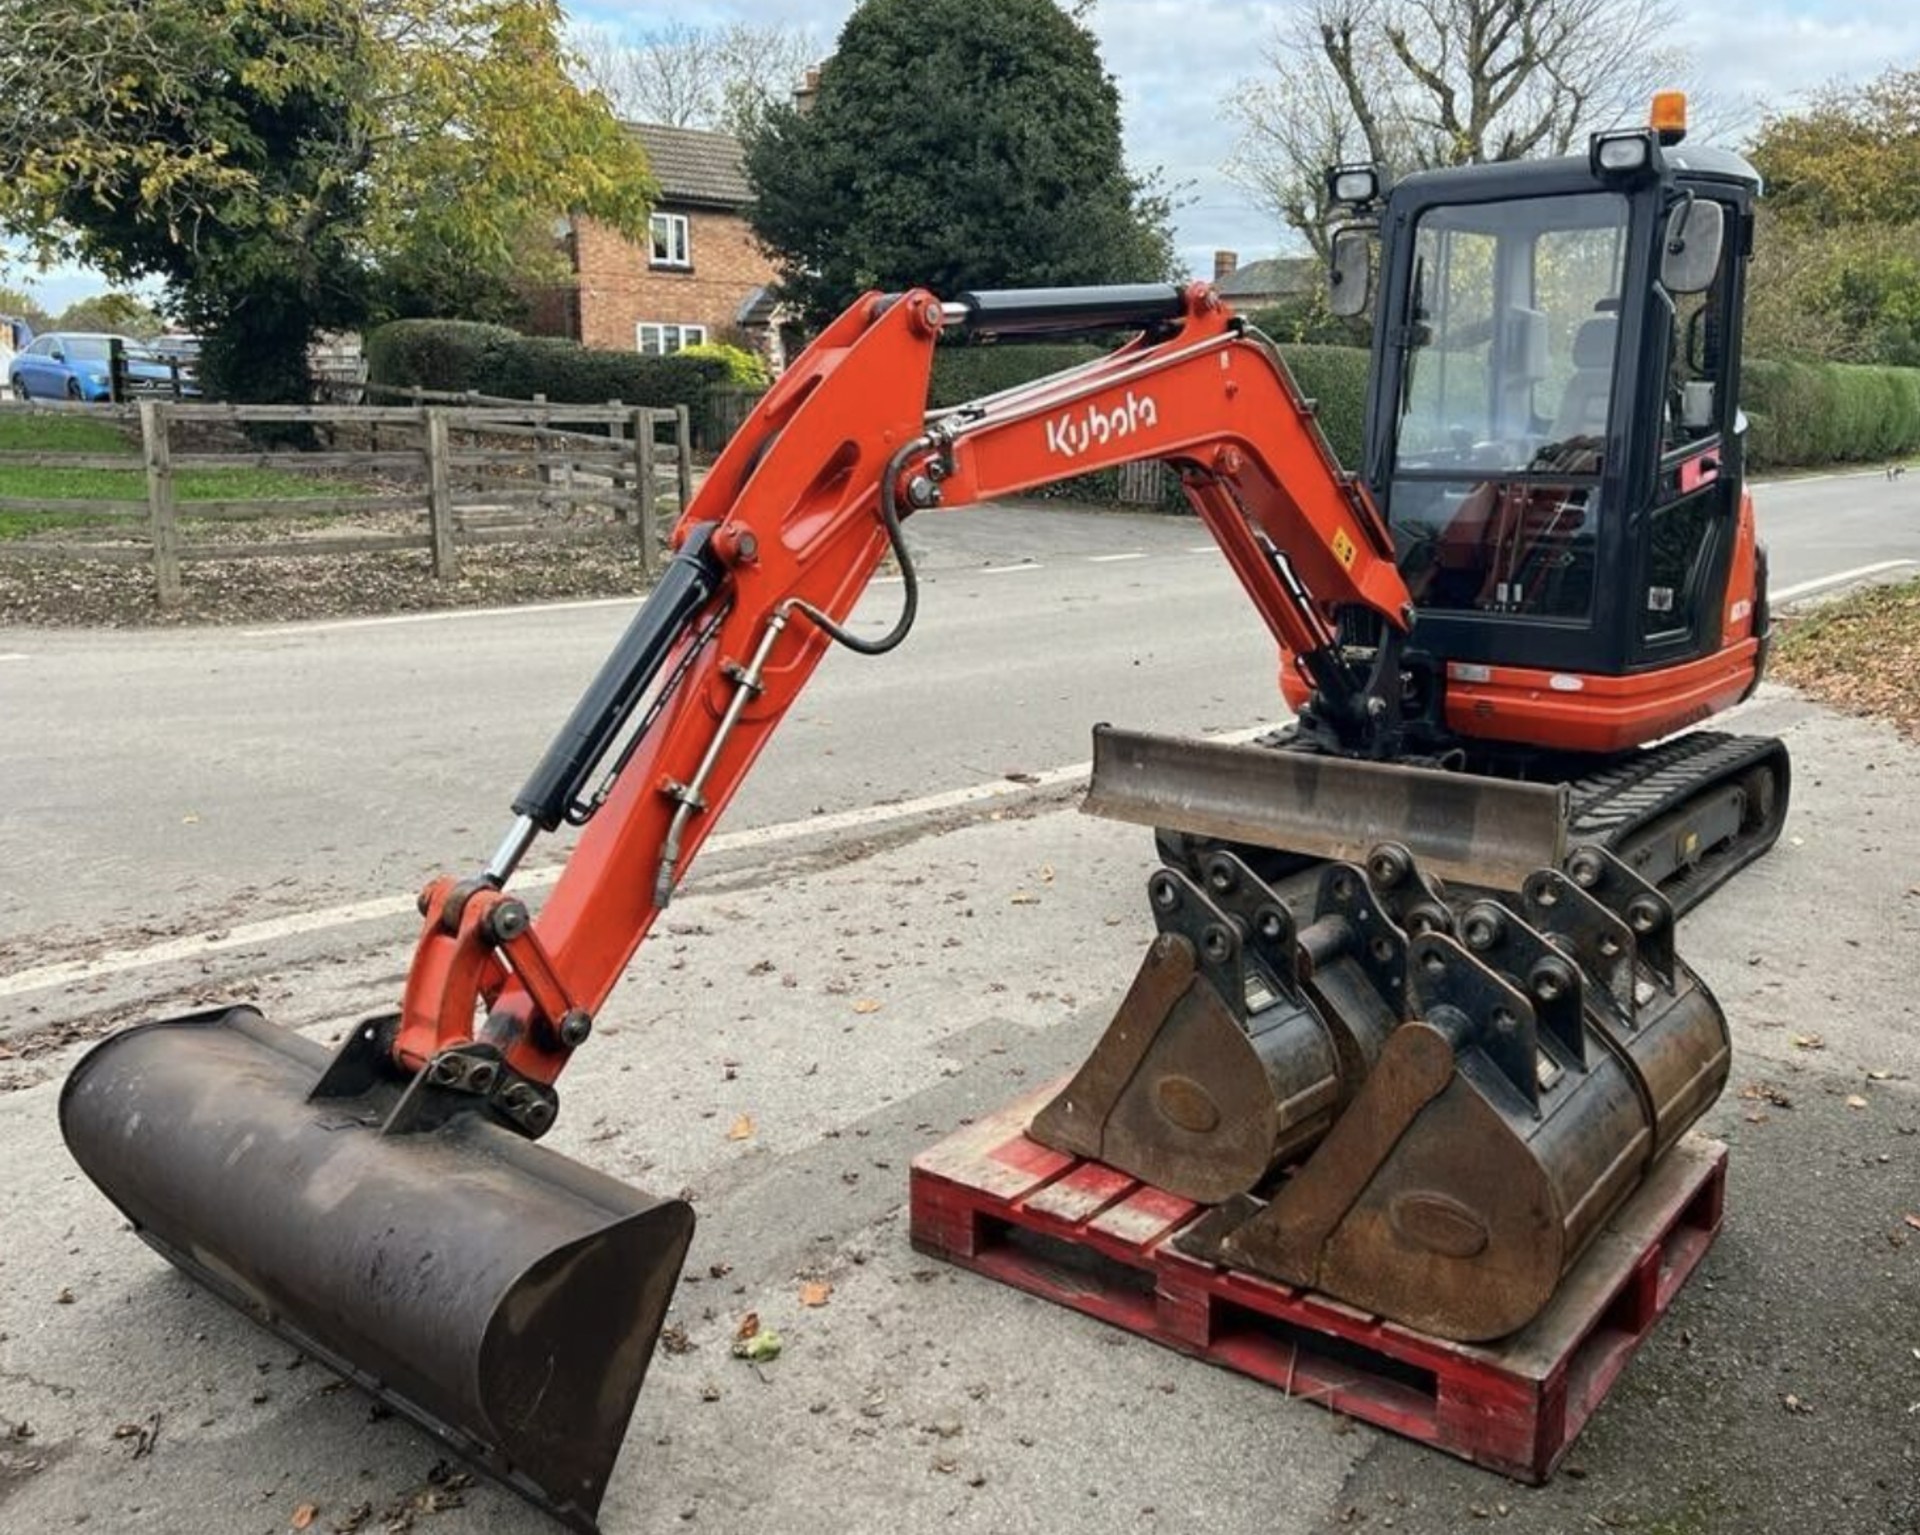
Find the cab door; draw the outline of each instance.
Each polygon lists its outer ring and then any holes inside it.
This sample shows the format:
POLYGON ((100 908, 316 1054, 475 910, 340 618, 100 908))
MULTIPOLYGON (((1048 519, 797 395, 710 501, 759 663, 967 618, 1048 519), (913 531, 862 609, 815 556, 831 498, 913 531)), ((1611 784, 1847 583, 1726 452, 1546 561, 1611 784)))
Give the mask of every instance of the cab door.
POLYGON ((1650 327, 1653 365, 1645 372, 1657 451, 1651 499, 1637 532, 1637 608, 1633 652, 1640 668, 1672 664, 1709 654, 1718 648, 1720 620, 1735 542, 1742 477, 1740 437, 1736 430, 1741 283, 1747 223, 1742 208, 1726 205, 1727 234, 1713 281, 1705 291, 1676 298, 1658 290, 1654 307, 1665 320, 1650 327))

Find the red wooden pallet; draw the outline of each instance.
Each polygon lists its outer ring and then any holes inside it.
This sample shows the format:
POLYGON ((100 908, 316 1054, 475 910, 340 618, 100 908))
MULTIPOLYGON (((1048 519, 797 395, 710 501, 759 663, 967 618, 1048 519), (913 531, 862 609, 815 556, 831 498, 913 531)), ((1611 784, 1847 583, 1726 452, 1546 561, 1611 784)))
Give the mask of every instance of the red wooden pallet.
POLYGON ((1314 1293, 1218 1267, 1177 1252, 1170 1239, 1203 1209, 1105 1166, 1052 1151, 1028 1139, 1023 1130, 1051 1089, 1029 1096, 960 1131, 915 1160, 911 1181, 911 1233, 918 1249, 1381 1427, 1530 1483, 1544 1483, 1707 1250, 1722 1220, 1727 1152, 1724 1144, 1693 1134, 1679 1143, 1596 1239, 1545 1311, 1524 1331, 1492 1345, 1458 1344, 1418 1333, 1314 1293))

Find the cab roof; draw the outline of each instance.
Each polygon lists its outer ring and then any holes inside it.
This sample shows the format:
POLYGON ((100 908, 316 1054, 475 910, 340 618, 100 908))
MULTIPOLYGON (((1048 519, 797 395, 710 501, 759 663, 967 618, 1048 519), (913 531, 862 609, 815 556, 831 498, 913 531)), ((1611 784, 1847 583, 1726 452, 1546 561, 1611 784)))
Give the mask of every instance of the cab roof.
MULTIPOLYGON (((1482 163, 1415 171, 1393 183, 1389 196, 1406 192, 1418 195, 1420 201, 1440 200, 1457 194, 1468 200, 1484 197, 1555 193, 1595 184, 1587 154, 1583 153, 1532 160, 1482 163)), ((1742 184, 1758 193, 1763 179, 1750 162, 1736 152, 1709 145, 1683 144, 1664 147, 1661 152, 1670 174, 1742 184)))

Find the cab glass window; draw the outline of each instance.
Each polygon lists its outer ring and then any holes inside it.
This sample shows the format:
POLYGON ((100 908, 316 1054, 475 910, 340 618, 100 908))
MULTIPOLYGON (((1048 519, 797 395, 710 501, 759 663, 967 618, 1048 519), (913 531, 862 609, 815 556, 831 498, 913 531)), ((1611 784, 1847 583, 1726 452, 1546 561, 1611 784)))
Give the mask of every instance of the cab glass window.
POLYGON ((1399 469, 1556 472, 1585 457, 1596 472, 1605 449, 1627 241, 1628 204, 1618 193, 1595 193, 1437 208, 1424 215, 1416 229, 1396 450, 1399 469))

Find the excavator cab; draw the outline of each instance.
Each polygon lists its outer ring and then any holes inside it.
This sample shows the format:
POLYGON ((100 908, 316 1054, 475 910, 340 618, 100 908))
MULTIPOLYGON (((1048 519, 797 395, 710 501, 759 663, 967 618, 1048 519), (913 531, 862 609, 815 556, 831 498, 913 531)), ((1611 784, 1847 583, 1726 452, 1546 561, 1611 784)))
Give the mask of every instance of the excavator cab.
POLYGON ((1738 411, 1741 317, 1758 173, 1727 150, 1681 146, 1673 126, 1596 135, 1587 155, 1421 172, 1390 186, 1373 166, 1330 172, 1330 189, 1348 219, 1335 236, 1333 305, 1346 313, 1373 303, 1373 356, 1361 472, 1388 521, 1417 616, 1404 658, 1411 729, 1434 745, 1514 741, 1581 754, 1639 747, 1734 701, 1757 681, 1765 635, 1764 584, 1743 489, 1743 419, 1738 411), (1619 697, 1612 711, 1530 709, 1528 692, 1619 697))

